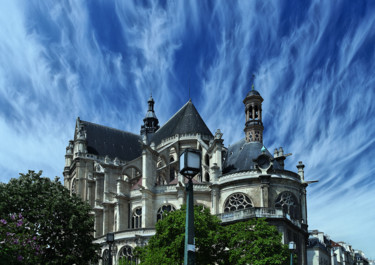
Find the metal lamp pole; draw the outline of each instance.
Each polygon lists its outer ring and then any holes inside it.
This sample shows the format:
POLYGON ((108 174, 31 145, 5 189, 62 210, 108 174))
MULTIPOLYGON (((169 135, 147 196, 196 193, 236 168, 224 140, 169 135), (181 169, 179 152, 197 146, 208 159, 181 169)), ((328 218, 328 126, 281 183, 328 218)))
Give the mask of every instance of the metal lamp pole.
POLYGON ((186 188, 187 192, 187 202, 186 215, 185 236, 185 240, 184 261, 184 265, 190 265, 195 264, 195 255, 194 224, 194 220, 193 187, 193 183, 191 178, 189 178, 188 184, 186 188))
POLYGON ((114 233, 107 233, 106 238, 106 240, 109 245, 109 249, 108 264, 111 265, 112 265, 112 248, 111 248, 114 241, 114 233))
POLYGON ((180 173, 188 179, 188 185, 186 186, 187 196, 186 220, 185 231, 185 237, 184 260, 184 265, 195 265, 195 256, 194 222, 194 209, 193 188, 193 184, 192 180, 195 175, 200 172, 201 168, 201 155, 200 151, 192 149, 187 149, 180 155, 180 173))

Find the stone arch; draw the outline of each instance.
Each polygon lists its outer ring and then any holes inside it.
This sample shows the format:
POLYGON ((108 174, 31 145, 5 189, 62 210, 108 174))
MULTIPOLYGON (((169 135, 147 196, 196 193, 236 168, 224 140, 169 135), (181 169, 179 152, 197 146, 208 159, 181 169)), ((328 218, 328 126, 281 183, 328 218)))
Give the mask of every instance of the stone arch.
POLYGON ((250 198, 250 197, 243 193, 234 193, 227 197, 227 198, 225 201, 223 208, 223 212, 230 212, 245 209, 254 207, 251 199, 250 198))
POLYGON ((173 145, 169 150, 169 161, 172 162, 173 162, 178 160, 177 156, 177 152, 175 147, 173 145), (170 160, 174 159, 173 160, 173 161, 170 160))
POLYGON ((131 179, 133 179, 141 177, 142 173, 142 171, 137 167, 133 165, 127 165, 129 166, 125 166, 122 170, 122 174, 124 175, 126 175, 131 179))
POLYGON ((164 155, 160 155, 157 161, 157 169, 163 168, 163 167, 167 165, 167 160, 164 155))

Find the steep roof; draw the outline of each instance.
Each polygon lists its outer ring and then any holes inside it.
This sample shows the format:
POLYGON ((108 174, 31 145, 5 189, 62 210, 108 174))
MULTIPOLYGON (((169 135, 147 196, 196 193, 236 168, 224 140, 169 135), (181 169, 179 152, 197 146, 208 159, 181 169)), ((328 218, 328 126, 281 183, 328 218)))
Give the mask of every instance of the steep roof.
POLYGON ((141 144, 138 142, 141 140, 141 136, 129 132, 123 131, 108 127, 81 120, 80 122, 84 127, 86 131, 86 135, 87 147, 88 153, 101 156, 108 156, 113 159, 117 157, 122 160, 130 161, 140 156, 142 151, 141 148, 141 144))
POLYGON ((159 129, 155 133, 152 137, 150 142, 154 142, 156 145, 160 144, 162 140, 168 138, 177 134, 195 134, 197 133, 213 137, 212 133, 210 131, 198 112, 193 103, 190 100, 174 115, 159 129))
MULTIPOLYGON (((243 139, 228 147, 223 168, 223 172, 224 174, 228 173, 232 173, 254 169, 255 164, 253 160, 257 158, 261 153, 262 155, 262 150, 263 144, 259 142, 247 142, 243 139)), ((279 165, 277 161, 273 161, 273 167, 276 169, 282 169, 280 165, 279 165)), ((265 152, 269 157, 273 157, 270 152, 266 148, 265 152)))

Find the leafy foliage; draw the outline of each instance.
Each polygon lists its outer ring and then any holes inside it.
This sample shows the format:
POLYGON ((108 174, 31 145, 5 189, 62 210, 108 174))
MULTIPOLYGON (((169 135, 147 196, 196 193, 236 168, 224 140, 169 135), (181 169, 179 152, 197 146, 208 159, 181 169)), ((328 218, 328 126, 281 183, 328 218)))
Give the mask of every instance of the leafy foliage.
MULTIPOLYGON (((275 227, 270 225, 263 219, 254 219, 225 226, 220 225, 220 221, 217 217, 210 214, 208 209, 204 209, 195 205, 194 212, 194 217, 196 248, 196 264, 248 264, 261 265, 265 264, 269 265, 278 264, 283 265, 289 263, 289 252, 287 246, 281 243, 281 236, 275 227)), ((147 246, 143 248, 136 248, 135 252, 140 259, 142 265, 155 264, 182 264, 184 253, 185 221, 186 207, 184 206, 179 210, 168 213, 163 219, 156 224, 156 234, 150 240, 147 246)))
POLYGON ((276 227, 270 225, 263 219, 258 219, 254 218, 244 222, 240 222, 227 226, 226 233, 223 237, 227 243, 229 264, 248 264, 259 265, 288 264, 289 260, 289 251, 287 245, 283 245, 281 242, 281 236, 276 227))
POLYGON ((21 214, 12 214, 0 220, 0 258, 1 256, 0 264, 34 264, 37 260, 37 256, 42 255, 43 253, 40 246, 37 243, 38 236, 34 234, 34 229, 30 229, 33 225, 28 222, 21 214))
MULTIPOLYGON (((180 264, 183 262, 184 252, 185 224, 186 206, 184 205, 181 209, 167 214, 156 225, 156 235, 151 238, 147 246, 143 248, 136 248, 135 252, 139 254, 142 264, 180 264)), ((194 215, 195 235, 197 252, 196 255, 196 264, 214 264, 218 258, 216 254, 223 251, 223 244, 219 244, 219 233, 223 228, 220 224, 220 220, 216 217, 211 215, 208 209, 204 209, 200 206, 194 206, 194 215)))
POLYGON ((20 174, 19 179, 11 179, 8 184, 0 184, 0 217, 4 219, 11 214, 19 213, 27 220, 30 225, 30 233, 38 236, 36 241, 44 255, 39 255, 36 263, 45 264, 85 264, 90 260, 96 260, 98 247, 92 243, 93 239, 92 233, 94 226, 94 222, 93 217, 89 215, 90 210, 90 206, 75 195, 71 196, 69 190, 62 186, 57 177, 53 182, 48 178, 41 177, 41 170, 38 174, 33 171, 29 171, 28 174, 20 174))

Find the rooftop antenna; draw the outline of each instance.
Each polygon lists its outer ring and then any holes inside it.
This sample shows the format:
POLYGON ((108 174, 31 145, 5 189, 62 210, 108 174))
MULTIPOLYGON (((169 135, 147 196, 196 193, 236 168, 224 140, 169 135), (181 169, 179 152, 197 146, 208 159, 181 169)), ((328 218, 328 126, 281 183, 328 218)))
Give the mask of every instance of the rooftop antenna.
POLYGON ((252 81, 252 87, 251 85, 253 91, 254 89, 254 84, 255 78, 255 74, 252 74, 252 79, 251 77, 252 81))

